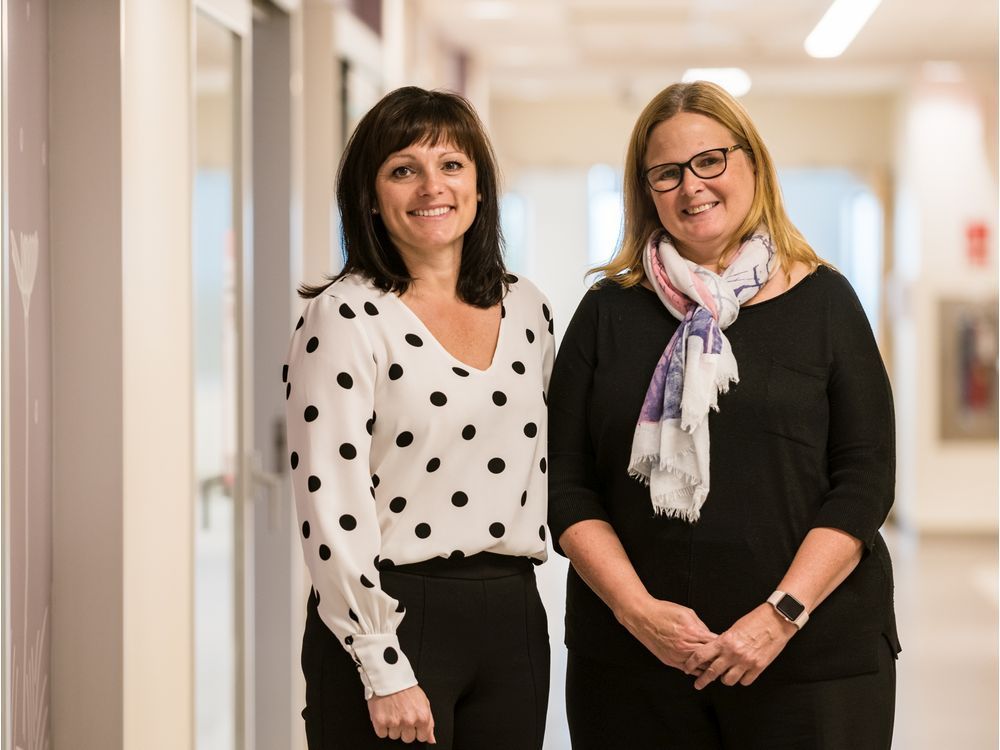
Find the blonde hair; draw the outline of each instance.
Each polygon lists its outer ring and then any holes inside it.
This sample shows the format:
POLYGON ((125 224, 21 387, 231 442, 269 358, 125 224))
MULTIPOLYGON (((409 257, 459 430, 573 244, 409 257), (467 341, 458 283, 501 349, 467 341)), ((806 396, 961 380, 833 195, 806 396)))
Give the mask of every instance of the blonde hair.
MULTIPOLYGON (((614 280, 626 288, 641 282, 645 275, 641 256, 653 233, 665 231, 657 214, 645 177, 645 158, 650 135, 656 126, 681 112, 703 115, 719 123, 731 132, 755 167, 755 193, 748 214, 733 236, 731 252, 762 223, 771 235, 780 265, 787 275, 795 261, 802 261, 812 268, 825 263, 815 252, 787 216, 772 159, 749 115, 739 102, 718 85, 705 81, 675 83, 657 94, 642 111, 632 131, 624 167, 624 229, 622 242, 613 258, 608 263, 594 267, 589 273, 614 280)), ((725 268, 725 254, 719 264, 725 268)))

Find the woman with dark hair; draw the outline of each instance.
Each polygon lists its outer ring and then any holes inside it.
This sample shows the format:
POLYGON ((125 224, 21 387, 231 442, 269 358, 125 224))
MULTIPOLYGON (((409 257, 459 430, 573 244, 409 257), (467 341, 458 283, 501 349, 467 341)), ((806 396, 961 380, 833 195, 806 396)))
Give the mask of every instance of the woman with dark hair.
POLYGON ((891 389, 869 323, 849 283, 815 254, 783 209, 777 177, 767 148, 745 109, 719 86, 700 81, 669 86, 647 105, 634 127, 624 168, 625 232, 619 253, 598 271, 604 278, 585 295, 565 334, 552 377, 550 408, 550 527, 556 549, 572 561, 567 588, 567 709, 574 750, 750 750, 838 748, 888 749, 892 737, 897 641, 893 610, 891 564, 880 530, 893 500, 895 456, 891 389))
POLYGON ((285 372, 290 459, 304 554, 313 582, 302 654, 307 691, 304 715, 310 750, 382 748, 417 741, 448 748, 533 750, 541 747, 547 701, 549 657, 546 618, 535 584, 533 566, 545 560, 546 470, 545 392, 553 358, 552 320, 547 301, 530 282, 506 273, 502 257, 497 164, 483 128, 469 103, 455 94, 406 87, 388 94, 363 118, 346 146, 336 185, 346 259, 343 271, 324 286, 302 288, 309 302, 295 329, 285 372))

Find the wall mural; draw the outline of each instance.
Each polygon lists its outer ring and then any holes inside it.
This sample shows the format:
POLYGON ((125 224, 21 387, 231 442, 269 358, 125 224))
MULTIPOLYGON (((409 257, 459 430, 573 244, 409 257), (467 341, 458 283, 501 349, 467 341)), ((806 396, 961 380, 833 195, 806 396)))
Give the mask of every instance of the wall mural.
POLYGON ((7 0, 7 65, 8 134, 4 156, 8 170, 9 230, 5 268, 10 290, 6 310, 9 348, 6 374, 9 385, 8 497, 9 567, 7 573, 10 636, 7 680, 9 704, 5 708, 15 749, 20 750, 46 750, 49 746, 49 701, 51 558, 51 350, 48 214, 47 138, 48 134, 48 84, 47 3, 43 0, 7 0))

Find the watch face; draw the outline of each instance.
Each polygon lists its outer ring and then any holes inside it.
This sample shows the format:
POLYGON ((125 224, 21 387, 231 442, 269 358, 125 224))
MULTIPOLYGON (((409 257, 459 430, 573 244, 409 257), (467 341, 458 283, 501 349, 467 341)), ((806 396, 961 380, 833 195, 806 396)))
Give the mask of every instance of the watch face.
POLYGON ((794 621, 801 615, 804 610, 804 605, 786 593, 778 602, 775 606, 778 611, 789 620, 794 621))

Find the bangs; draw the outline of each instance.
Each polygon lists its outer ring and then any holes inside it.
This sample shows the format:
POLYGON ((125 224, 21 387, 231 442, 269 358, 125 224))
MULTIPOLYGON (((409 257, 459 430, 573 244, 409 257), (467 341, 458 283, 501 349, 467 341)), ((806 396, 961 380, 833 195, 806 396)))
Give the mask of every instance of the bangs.
POLYGON ((380 138, 379 149, 383 161, 392 154, 415 144, 433 147, 444 144, 454 146, 470 158, 477 162, 479 140, 477 136, 480 129, 474 115, 449 101, 432 99, 416 113, 410 112, 408 116, 390 118, 380 138))

